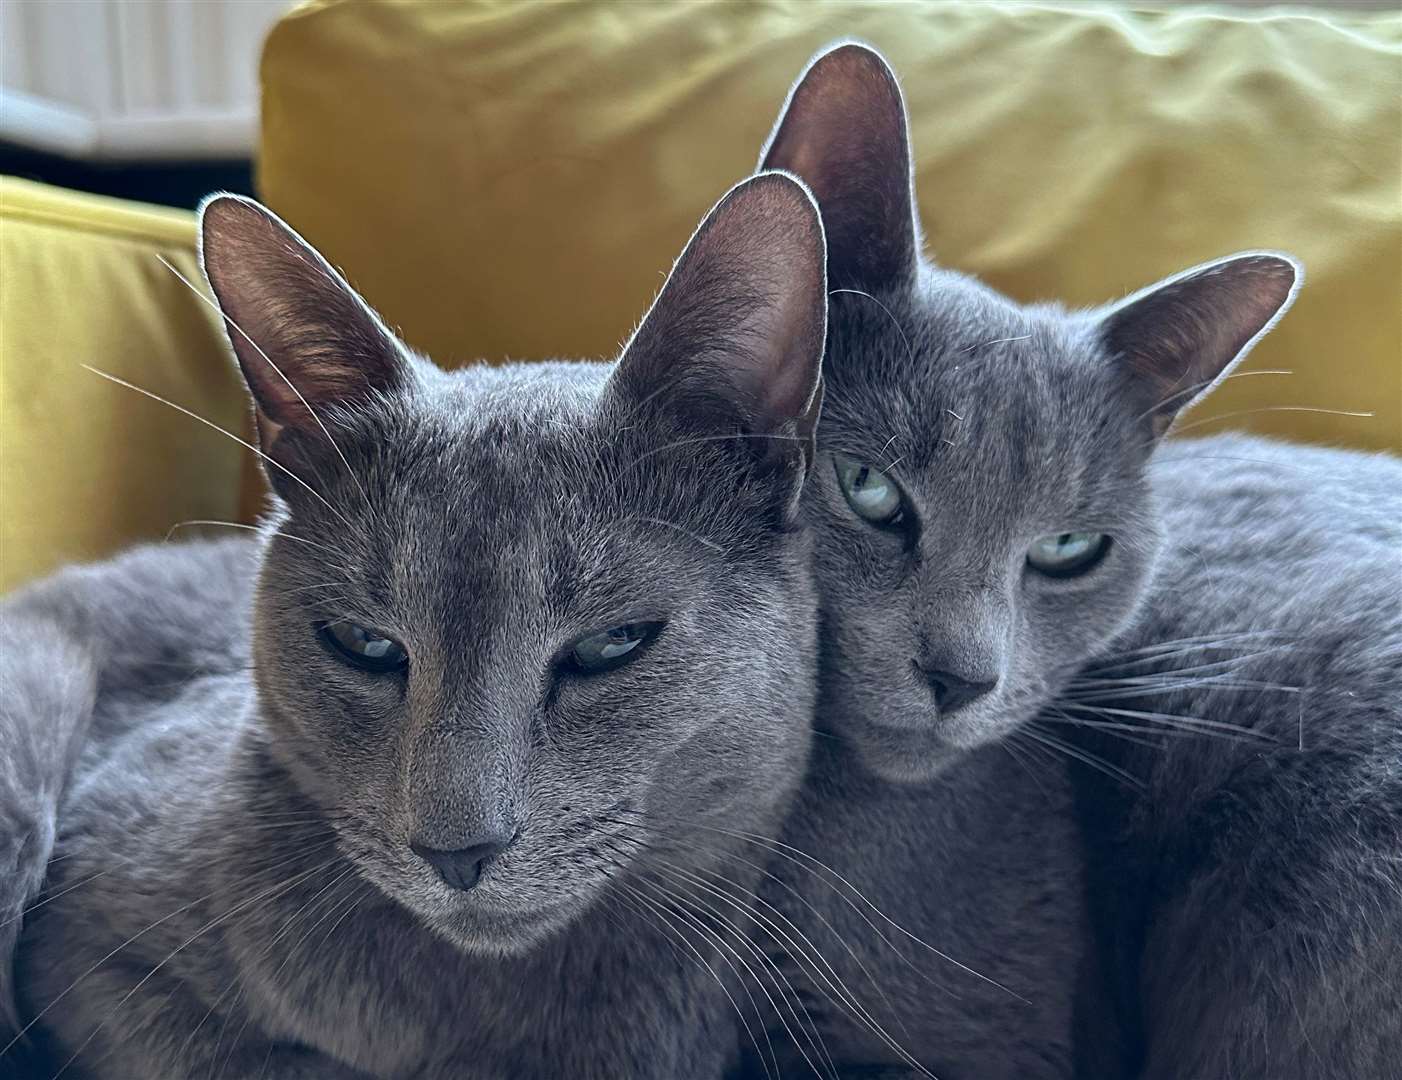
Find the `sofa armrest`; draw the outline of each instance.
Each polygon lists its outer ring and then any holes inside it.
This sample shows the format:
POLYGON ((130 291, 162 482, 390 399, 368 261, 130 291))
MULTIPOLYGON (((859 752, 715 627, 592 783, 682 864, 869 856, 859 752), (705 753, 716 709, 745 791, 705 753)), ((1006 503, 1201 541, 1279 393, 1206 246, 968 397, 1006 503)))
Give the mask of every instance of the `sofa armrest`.
POLYGON ((242 520, 250 503, 244 489, 253 476, 246 449, 177 411, 85 370, 86 364, 176 403, 246 439, 249 425, 247 400, 214 315, 160 260, 161 256, 197 283, 194 215, 76 193, 3 176, 0 180, 0 592, 67 562, 97 558, 138 540, 160 539, 177 523, 193 519, 242 520))

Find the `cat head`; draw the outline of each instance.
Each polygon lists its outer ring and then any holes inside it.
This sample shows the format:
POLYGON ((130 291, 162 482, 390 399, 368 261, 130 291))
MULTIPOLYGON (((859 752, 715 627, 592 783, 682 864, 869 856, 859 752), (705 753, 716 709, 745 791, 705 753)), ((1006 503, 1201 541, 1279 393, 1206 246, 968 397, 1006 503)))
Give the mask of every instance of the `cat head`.
POLYGON ((260 718, 273 753, 306 795, 325 808, 341 846, 368 879, 464 949, 516 953, 567 924, 657 853, 695 864, 725 830, 763 829, 780 810, 804 765, 813 705, 815 608, 805 533, 795 526, 800 489, 812 460, 825 323, 824 244, 815 204, 797 181, 771 173, 736 186, 700 225, 616 365, 547 363, 445 372, 409 351, 326 261, 272 213, 248 199, 216 196, 201 209, 202 259, 253 398, 260 445, 275 494, 257 592, 253 649, 260 718))
POLYGON ((898 83, 882 57, 863 45, 845 44, 819 55, 797 82, 761 158, 763 167, 789 170, 804 179, 819 201, 828 240, 832 292, 819 463, 804 501, 813 526, 824 630, 822 723, 848 738, 871 769, 888 779, 920 781, 969 750, 1004 736, 1056 696, 1069 672, 1127 626, 1144 595, 1162 538, 1146 472, 1152 450, 1182 410, 1217 384, 1290 305, 1301 271, 1291 257, 1266 252, 1237 255, 1187 271, 1097 311, 1070 311, 1055 305, 1020 306, 968 277, 933 267, 921 258, 906 115, 898 83))

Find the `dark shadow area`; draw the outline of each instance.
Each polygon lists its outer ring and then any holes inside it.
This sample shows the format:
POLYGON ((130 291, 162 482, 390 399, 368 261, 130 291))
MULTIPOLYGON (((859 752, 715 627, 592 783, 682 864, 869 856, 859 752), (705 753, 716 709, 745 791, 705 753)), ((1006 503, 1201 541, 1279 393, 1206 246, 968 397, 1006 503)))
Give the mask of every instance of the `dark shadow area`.
POLYGON ((253 163, 247 159, 220 161, 167 161, 130 163, 77 161, 0 142, 0 172, 65 188, 192 210, 205 195, 218 190, 253 195, 253 163))

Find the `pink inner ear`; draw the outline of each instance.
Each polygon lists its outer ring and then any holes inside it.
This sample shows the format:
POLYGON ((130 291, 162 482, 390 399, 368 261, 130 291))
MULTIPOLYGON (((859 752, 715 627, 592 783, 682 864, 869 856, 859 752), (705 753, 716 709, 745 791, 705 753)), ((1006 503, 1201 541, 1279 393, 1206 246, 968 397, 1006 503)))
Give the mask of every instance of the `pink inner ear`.
POLYGON ((1145 290, 1117 306, 1104 320, 1104 338, 1108 347, 1133 373, 1151 399, 1155 434, 1166 431, 1180 411, 1206 392, 1237 363, 1292 302, 1299 276, 1297 265, 1283 256, 1265 254, 1238 256, 1191 270, 1145 290))
POLYGON ((636 401, 656 402, 659 408, 697 394, 721 407, 716 415, 740 416, 750 432, 767 434, 786 429, 808 416, 821 361, 827 321, 822 229, 816 205, 801 184, 778 174, 761 174, 732 188, 702 223, 674 267, 653 306, 627 346, 612 383, 636 401))
POLYGON ((397 342, 348 284, 305 241, 269 211, 250 200, 222 196, 205 205, 201 220, 202 251, 205 273, 227 319, 229 337, 257 405, 260 436, 267 447, 283 427, 293 426, 316 432, 324 431, 319 415, 333 405, 354 405, 376 391, 395 388, 403 379, 403 357, 397 342))
POLYGON ((919 231, 914 206, 907 123, 899 85, 881 55, 859 44, 841 45, 817 58, 796 84, 763 153, 761 168, 789 171, 806 181, 820 204, 827 237, 829 282, 836 287, 883 288, 909 278, 915 272, 919 231))

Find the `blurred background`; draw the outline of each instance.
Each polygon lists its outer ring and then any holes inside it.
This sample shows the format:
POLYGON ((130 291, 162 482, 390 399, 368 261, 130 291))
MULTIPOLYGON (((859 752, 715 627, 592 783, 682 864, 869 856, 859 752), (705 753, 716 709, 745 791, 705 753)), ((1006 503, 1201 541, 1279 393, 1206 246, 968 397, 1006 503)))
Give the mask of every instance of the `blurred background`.
POLYGON ((266 498, 256 459, 232 438, 249 438, 248 402, 199 279, 193 206, 213 189, 256 194, 329 256, 410 344, 442 363, 614 356, 700 217, 754 162, 789 87, 813 52, 837 38, 857 37, 883 50, 902 81, 910 114, 918 200, 930 255, 1023 301, 1106 302, 1183 268, 1244 248, 1284 248, 1305 261, 1307 284, 1287 319, 1254 351, 1244 371, 1186 419, 1185 436, 1238 427, 1278 437, 1382 451, 1402 451, 1402 6, 1386 1, 1161 3, 1150 0, 570 0, 0 0, 0 592, 66 562, 100 557, 133 542, 255 520, 266 498))
MULTIPOLYGON (((0 0, 0 171, 93 192, 191 208, 209 191, 219 189, 253 193, 252 158, 257 146, 259 57, 264 37, 279 17, 296 5, 296 0, 0 0)), ((1215 5, 1166 0, 1118 4, 1105 0, 1067 0, 1059 6, 1166 10, 1215 8, 1259 13, 1272 9, 1301 12, 1402 10, 1398 0, 1219 0, 1215 5)), ((620 12, 650 0, 615 0, 620 12)), ((517 0, 516 6, 549 4, 560 0, 517 0)), ((656 7, 687 0, 651 0, 656 7)), ((425 0, 451 5, 457 0, 425 0)))
POLYGON ((0 171, 84 190, 188 207, 213 188, 251 190, 251 159, 256 143, 258 99, 257 66, 263 38, 292 0, 0 0, 0 171))

